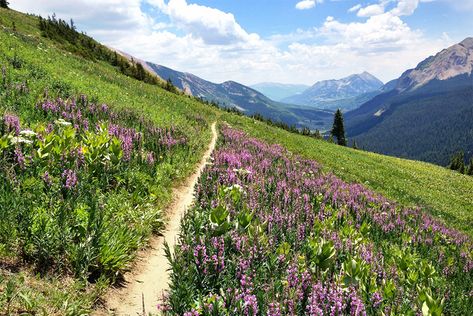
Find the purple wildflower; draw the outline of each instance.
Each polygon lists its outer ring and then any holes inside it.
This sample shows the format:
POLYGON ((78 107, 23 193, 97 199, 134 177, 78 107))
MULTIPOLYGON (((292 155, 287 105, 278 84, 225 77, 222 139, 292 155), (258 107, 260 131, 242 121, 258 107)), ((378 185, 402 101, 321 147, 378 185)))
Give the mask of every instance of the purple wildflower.
POLYGON ((14 135, 19 135, 21 130, 20 121, 18 117, 14 115, 10 114, 5 114, 4 117, 4 122, 6 129, 7 132, 12 132, 16 134, 14 135))
POLYGON ((25 162, 26 164, 26 160, 21 150, 21 149, 22 148, 16 147, 14 151, 15 157, 15 159, 18 165, 21 169, 25 169, 26 167, 25 162))
POLYGON ((64 188, 68 189, 68 190, 72 189, 76 186, 78 181, 77 176, 75 171, 70 169, 66 169, 62 174, 62 178, 65 180, 64 184, 64 188))

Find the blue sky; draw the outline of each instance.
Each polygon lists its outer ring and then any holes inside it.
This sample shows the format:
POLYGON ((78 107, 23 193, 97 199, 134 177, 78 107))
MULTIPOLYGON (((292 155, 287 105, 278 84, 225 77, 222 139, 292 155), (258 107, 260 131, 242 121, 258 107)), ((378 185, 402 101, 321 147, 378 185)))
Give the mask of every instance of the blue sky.
POLYGON ((218 82, 233 80, 248 84, 272 81, 276 82, 312 84, 319 80, 338 78, 367 70, 384 81, 393 79, 425 58, 473 34, 473 0, 281 0, 78 0, 74 1, 56 0, 17 0, 10 3, 14 9, 44 15, 55 13, 66 19, 73 18, 79 28, 102 42, 140 58, 180 70, 191 72, 206 79, 218 82))

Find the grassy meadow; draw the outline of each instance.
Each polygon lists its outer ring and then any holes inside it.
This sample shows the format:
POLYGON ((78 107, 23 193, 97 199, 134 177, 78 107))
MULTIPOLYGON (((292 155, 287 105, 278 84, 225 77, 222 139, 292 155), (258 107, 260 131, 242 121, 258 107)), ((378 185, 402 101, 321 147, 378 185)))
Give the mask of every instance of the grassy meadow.
MULTIPOLYGON (((323 174, 332 173, 347 183, 356 182, 406 207, 418 206, 448 226, 473 235, 473 179, 431 164, 394 158, 343 147, 289 132, 246 117, 221 111, 187 96, 171 93, 156 85, 147 84, 124 75, 115 67, 104 61, 89 59, 73 54, 54 41, 41 36, 36 17, 0 8, 0 314, 81 315, 90 313, 110 284, 120 279, 120 275, 131 267, 137 249, 144 247, 150 235, 159 233, 165 221, 165 209, 169 202, 171 189, 190 174, 210 140, 210 122, 226 123, 263 141, 279 144, 294 154, 317 161, 323 174)), ((413 263, 425 249, 414 248, 413 263)), ((456 296, 464 292, 464 285, 458 281, 456 296)), ((449 278, 441 277, 441 288, 443 292, 449 278)), ((291 255, 293 260, 303 250, 295 248, 291 255)), ((386 241, 382 239, 376 249, 380 252, 386 241)))

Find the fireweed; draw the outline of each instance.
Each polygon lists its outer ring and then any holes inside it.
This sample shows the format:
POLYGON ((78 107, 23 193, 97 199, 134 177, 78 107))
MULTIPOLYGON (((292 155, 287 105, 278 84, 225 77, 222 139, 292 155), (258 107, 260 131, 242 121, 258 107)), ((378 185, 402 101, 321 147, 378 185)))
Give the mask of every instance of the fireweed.
POLYGON ((34 109, 35 122, 28 122, 28 128, 22 127, 20 120, 14 113, 6 113, 0 117, 0 257, 7 253, 19 256, 27 262, 34 263, 41 270, 55 270, 74 274, 79 278, 94 280, 102 275, 114 277, 123 270, 133 257, 134 250, 143 245, 150 233, 159 229, 162 224, 162 215, 155 205, 162 189, 156 179, 162 165, 169 171, 173 157, 187 157, 190 153, 186 137, 174 126, 162 128, 131 111, 114 112, 106 105, 97 105, 82 95, 75 99, 46 99, 38 103, 34 109))
POLYGON ((347 184, 331 174, 323 174, 318 163, 295 156, 276 145, 271 146, 238 131, 224 126, 219 147, 213 155, 213 163, 206 168, 196 189, 196 204, 183 218, 181 236, 173 254, 167 253, 172 269, 170 290, 160 307, 163 312, 172 315, 437 315, 468 315, 473 309, 473 263, 472 242, 467 236, 450 228, 418 209, 406 209, 358 184, 347 184))

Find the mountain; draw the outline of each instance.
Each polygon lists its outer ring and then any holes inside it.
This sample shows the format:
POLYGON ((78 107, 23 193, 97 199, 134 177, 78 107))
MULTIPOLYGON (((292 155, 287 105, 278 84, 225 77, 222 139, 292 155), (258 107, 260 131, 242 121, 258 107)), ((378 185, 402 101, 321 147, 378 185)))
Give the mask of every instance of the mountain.
POLYGON ((262 93, 272 99, 278 101, 280 101, 285 98, 302 93, 304 91, 310 87, 308 85, 296 84, 285 84, 277 83, 267 82, 265 83, 261 83, 250 86, 254 89, 262 93))
POLYGON ((234 107, 245 114, 250 115, 259 114, 276 122, 281 122, 298 127, 308 127, 313 129, 328 130, 333 116, 333 112, 325 110, 313 109, 302 109, 297 106, 274 101, 257 91, 251 88, 233 81, 229 81, 219 84, 208 81, 189 73, 180 72, 164 66, 147 62, 148 66, 160 77, 167 81, 169 78, 176 87, 188 94, 205 100, 214 102, 223 107, 229 108, 234 107))
POLYGON ((382 88, 383 92, 353 111, 346 113, 345 118, 348 137, 356 140, 358 145, 372 151, 402 157, 427 161, 443 165, 448 164, 450 156, 458 150, 464 150, 467 158, 473 156, 473 71, 473 38, 468 38, 461 42, 443 50, 434 56, 429 57, 420 63, 416 68, 408 70, 397 79, 387 84, 382 88))
POLYGON ((308 106, 324 109, 334 110, 338 108, 345 110, 353 109, 367 101, 379 93, 378 90, 384 85, 381 81, 366 71, 360 74, 356 74, 337 80, 328 80, 317 82, 311 87, 301 93, 283 99, 284 102, 308 106))

